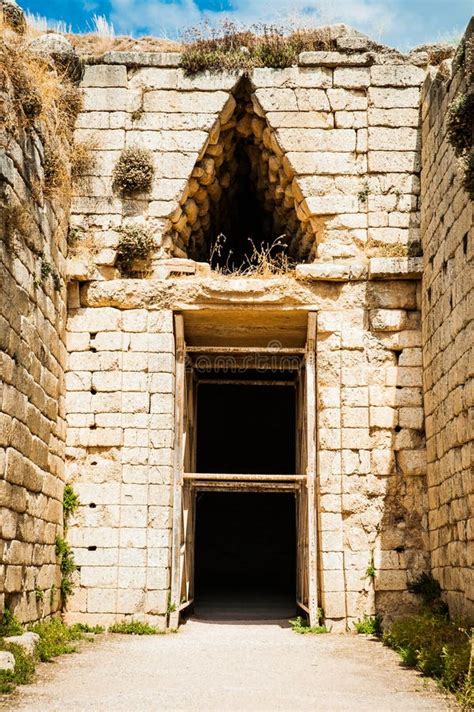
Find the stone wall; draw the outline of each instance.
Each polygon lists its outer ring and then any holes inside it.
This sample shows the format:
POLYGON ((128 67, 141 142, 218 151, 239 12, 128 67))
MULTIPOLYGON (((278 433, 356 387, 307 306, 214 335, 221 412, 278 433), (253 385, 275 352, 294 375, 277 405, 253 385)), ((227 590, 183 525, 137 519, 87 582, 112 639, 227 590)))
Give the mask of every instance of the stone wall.
MULTIPOLYGON (((424 385, 428 462, 428 488, 429 526, 432 572, 441 584, 452 613, 465 618, 474 617, 473 543, 472 512, 472 428, 473 382, 473 225, 472 199, 462 185, 462 168, 447 138, 446 123, 448 108, 455 97, 472 90, 472 51, 456 57, 451 76, 439 73, 428 77, 423 88, 422 109, 423 114, 422 181, 422 232, 424 255, 423 282, 423 351, 424 385)), ((474 28, 472 21, 465 36, 465 45, 472 41, 474 28)))
POLYGON ((0 87, 0 114, 3 118, 0 133, 0 499, 0 610, 8 606, 21 621, 30 621, 58 610, 61 605, 60 589, 61 577, 55 552, 55 538, 63 532, 62 502, 64 481, 65 407, 64 390, 66 303, 65 271, 68 221, 68 199, 60 193, 47 194, 44 184, 44 161, 45 153, 44 128, 38 120, 26 123, 19 114, 13 88, 2 65, 0 87))

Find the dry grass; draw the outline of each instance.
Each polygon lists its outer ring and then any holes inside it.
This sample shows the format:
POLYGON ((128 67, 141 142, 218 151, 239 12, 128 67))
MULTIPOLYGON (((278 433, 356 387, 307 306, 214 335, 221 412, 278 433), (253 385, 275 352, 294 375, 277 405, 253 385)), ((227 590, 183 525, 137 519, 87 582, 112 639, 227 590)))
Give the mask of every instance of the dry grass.
POLYGON ((92 139, 89 139, 81 142, 75 142, 72 147, 70 160, 71 164, 71 175, 74 181, 90 173, 95 164, 95 155, 94 151, 97 147, 97 142, 92 139))
POLYGON ((252 239, 248 238, 251 248, 250 254, 244 256, 242 264, 235 266, 232 260, 232 250, 227 251, 226 263, 222 263, 226 239, 225 235, 219 234, 212 247, 209 260, 214 274, 225 276, 250 277, 265 279, 277 277, 294 277, 296 264, 288 257, 287 250, 286 236, 282 235, 269 243, 265 242, 257 246, 252 239))
POLYGON ((7 254, 14 256, 17 254, 17 242, 18 238, 26 236, 31 228, 31 216, 24 204, 14 203, 4 203, 0 205, 0 232, 7 254))
POLYGON ((185 35, 185 44, 181 64, 187 74, 191 75, 205 70, 216 71, 225 70, 229 71, 248 70, 257 67, 285 68, 297 63, 299 53, 303 51, 326 50, 337 49, 328 27, 309 29, 293 29, 283 28, 273 25, 255 25, 248 29, 242 29, 230 20, 216 26, 206 23, 194 28, 185 35))
POLYGON ((70 153, 75 120, 82 103, 81 92, 67 77, 53 68, 46 60, 28 50, 29 34, 19 35, 2 26, 0 37, 0 87, 2 91, 3 107, 6 118, 5 127, 11 135, 19 135, 19 131, 28 131, 33 128, 40 136, 45 149, 44 169, 46 193, 60 186, 64 191, 70 183, 70 153))
POLYGON ((85 34, 67 34, 66 36, 75 48, 79 55, 84 56, 98 56, 108 51, 119 51, 162 52, 181 51, 183 47, 181 43, 163 38, 147 37, 135 38, 124 36, 105 36, 95 33, 87 33, 85 34))

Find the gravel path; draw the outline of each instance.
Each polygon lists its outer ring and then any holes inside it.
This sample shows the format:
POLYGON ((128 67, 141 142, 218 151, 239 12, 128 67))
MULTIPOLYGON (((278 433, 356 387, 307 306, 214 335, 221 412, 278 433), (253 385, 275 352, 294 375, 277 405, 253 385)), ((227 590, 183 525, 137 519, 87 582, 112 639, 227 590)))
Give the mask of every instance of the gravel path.
POLYGON ((399 712, 455 709, 432 685, 416 673, 400 667, 397 656, 377 642, 362 636, 322 635, 298 635, 277 622, 222 624, 192 621, 186 624, 177 635, 159 636, 102 636, 92 644, 83 644, 80 653, 60 658, 56 663, 40 665, 36 684, 21 688, 14 697, 0 704, 0 708, 20 712, 65 712, 81 712, 92 710, 99 712, 142 711, 158 712, 162 710, 204 712, 239 712, 337 710, 381 712, 391 710, 399 712))

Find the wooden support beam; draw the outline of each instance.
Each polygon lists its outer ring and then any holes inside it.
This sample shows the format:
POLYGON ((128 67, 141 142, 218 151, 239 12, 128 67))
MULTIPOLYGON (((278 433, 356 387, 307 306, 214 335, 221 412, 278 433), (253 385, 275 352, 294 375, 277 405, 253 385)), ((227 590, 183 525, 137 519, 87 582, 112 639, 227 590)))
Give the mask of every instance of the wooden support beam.
POLYGON ((279 347, 256 347, 210 346, 187 346, 187 352, 193 354, 261 354, 273 354, 277 355, 282 354, 296 355, 301 354, 305 354, 305 349, 295 347, 291 348, 279 347))
POLYGON ((268 474, 256 474, 200 473, 184 473, 183 478, 185 480, 202 481, 239 481, 262 482, 276 482, 281 481, 298 482, 306 480, 306 476, 301 474, 268 474))
POLYGON ((318 550, 316 496, 316 465, 317 459, 316 436, 316 340, 317 314, 311 311, 308 315, 308 321, 305 363, 306 395, 306 416, 307 480, 307 501, 308 535, 308 603, 309 617, 311 626, 318 624, 318 550))
POLYGON ((183 316, 176 313, 174 318, 175 336, 176 369, 175 382, 174 455, 173 482, 173 504, 171 582, 171 593, 170 600, 172 611, 169 616, 168 624, 170 628, 177 628, 179 621, 180 593, 181 585, 181 548, 182 526, 182 486, 183 464, 184 407, 185 387, 185 348, 183 316))

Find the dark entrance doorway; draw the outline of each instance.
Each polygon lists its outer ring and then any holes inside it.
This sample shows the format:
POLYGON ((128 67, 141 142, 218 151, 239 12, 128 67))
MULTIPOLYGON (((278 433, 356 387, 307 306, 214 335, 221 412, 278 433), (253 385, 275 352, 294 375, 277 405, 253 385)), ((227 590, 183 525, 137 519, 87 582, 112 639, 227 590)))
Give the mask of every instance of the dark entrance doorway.
POLYGON ((196 507, 195 572, 195 610, 198 617, 232 620, 253 619, 274 619, 287 618, 295 613, 296 587, 296 534, 295 497, 293 493, 201 492, 197 494, 196 507))

